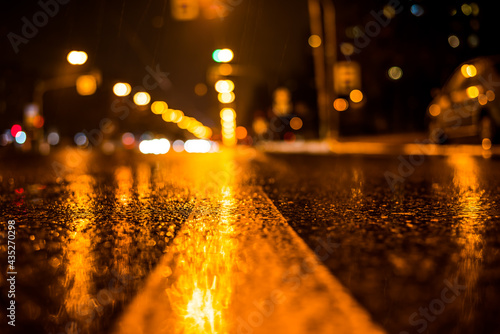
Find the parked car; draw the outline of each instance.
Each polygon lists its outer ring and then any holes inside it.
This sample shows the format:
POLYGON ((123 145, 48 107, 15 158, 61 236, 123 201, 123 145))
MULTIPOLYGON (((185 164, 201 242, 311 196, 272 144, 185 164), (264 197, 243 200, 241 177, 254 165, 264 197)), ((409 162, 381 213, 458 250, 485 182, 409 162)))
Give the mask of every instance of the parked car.
POLYGON ((429 119, 429 135, 432 142, 443 143, 459 139, 474 142, 497 141, 500 127, 500 56, 480 57, 461 64, 454 72, 448 81, 436 95, 426 111, 429 119))

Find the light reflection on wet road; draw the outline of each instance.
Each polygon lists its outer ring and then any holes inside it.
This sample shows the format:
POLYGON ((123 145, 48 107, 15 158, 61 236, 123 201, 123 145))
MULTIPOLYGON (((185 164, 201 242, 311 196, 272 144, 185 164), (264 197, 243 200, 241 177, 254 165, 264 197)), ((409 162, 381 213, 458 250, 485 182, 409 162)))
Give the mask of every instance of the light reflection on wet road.
MULTIPOLYGON (((397 169, 398 159, 389 157, 263 155, 248 150, 206 155, 147 157, 126 156, 121 159, 83 155, 76 161, 66 154, 40 161, 39 165, 49 168, 55 159, 67 168, 57 179, 45 170, 28 173, 25 167, 1 166, 1 215, 18 222, 18 332, 78 333, 383 333, 377 323, 391 333, 418 333, 424 323, 412 324, 408 317, 439 298, 446 281, 457 280, 467 288, 438 315, 425 321, 425 328, 444 333, 472 333, 475 327, 478 333, 494 333, 500 328, 493 317, 500 288, 500 279, 495 268, 500 262, 498 227, 498 162, 462 156, 429 158, 401 187, 392 192, 384 179, 384 171, 397 169)), ((7 250, 2 242, 2 255, 7 250)))
POLYGON ((446 162, 454 169, 453 181, 458 197, 458 201, 459 211, 457 216, 460 220, 456 237, 458 245, 461 248, 459 266, 457 274, 460 282, 467 287, 464 293, 463 307, 460 321, 466 324, 474 320, 474 314, 481 303, 481 296, 477 293, 482 260, 483 256, 482 252, 484 245, 483 236, 485 232, 484 226, 486 217, 481 217, 490 206, 488 202, 482 204, 481 197, 485 191, 480 188, 478 179, 481 175, 480 167, 475 159, 465 156, 459 156, 461 157, 451 158, 446 162))
POLYGON ((219 195, 212 194, 212 199, 199 203, 167 251, 161 262, 147 280, 145 288, 140 292, 119 323, 117 333, 231 333, 348 333, 384 333, 371 323, 368 316, 330 274, 317 261, 309 249, 304 245, 269 201, 260 188, 223 186, 219 195))

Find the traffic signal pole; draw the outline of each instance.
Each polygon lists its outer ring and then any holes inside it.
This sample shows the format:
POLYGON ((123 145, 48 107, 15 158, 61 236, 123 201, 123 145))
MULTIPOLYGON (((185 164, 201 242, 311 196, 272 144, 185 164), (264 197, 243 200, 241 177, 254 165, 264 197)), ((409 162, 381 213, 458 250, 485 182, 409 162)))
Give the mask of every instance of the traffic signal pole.
POLYGON ((313 49, 313 54, 315 73, 315 80, 317 92, 319 123, 319 135, 321 139, 338 139, 339 133, 339 114, 333 109, 333 101, 335 100, 334 81, 334 66, 337 60, 336 23, 336 13, 334 3, 330 0, 308 0, 308 6, 310 18, 310 29, 312 35, 317 35, 321 38, 322 44, 318 47, 313 49))

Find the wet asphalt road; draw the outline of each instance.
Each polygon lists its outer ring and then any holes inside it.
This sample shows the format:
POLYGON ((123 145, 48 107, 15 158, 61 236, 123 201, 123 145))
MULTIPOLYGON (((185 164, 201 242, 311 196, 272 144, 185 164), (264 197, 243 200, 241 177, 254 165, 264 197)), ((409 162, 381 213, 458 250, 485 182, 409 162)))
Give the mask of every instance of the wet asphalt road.
POLYGON ((0 168, 2 233, 0 256, 2 333, 400 333, 500 333, 500 205, 500 161, 460 155, 409 160, 394 156, 265 154, 246 149, 238 151, 204 155, 169 154, 155 158, 129 154, 110 157, 65 150, 44 158, 3 158, 0 168), (11 219, 16 220, 16 329, 6 325, 7 292, 7 223, 11 219))

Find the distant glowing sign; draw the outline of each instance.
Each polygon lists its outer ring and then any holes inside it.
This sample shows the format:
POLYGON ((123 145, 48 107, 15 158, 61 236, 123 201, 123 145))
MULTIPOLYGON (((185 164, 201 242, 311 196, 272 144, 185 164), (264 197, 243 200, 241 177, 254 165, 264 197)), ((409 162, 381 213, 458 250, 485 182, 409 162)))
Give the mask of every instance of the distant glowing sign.
POLYGON ((335 92, 339 95, 347 95, 354 89, 361 89, 361 70, 360 66, 357 62, 351 61, 342 61, 335 64, 334 69, 334 86, 335 92))

